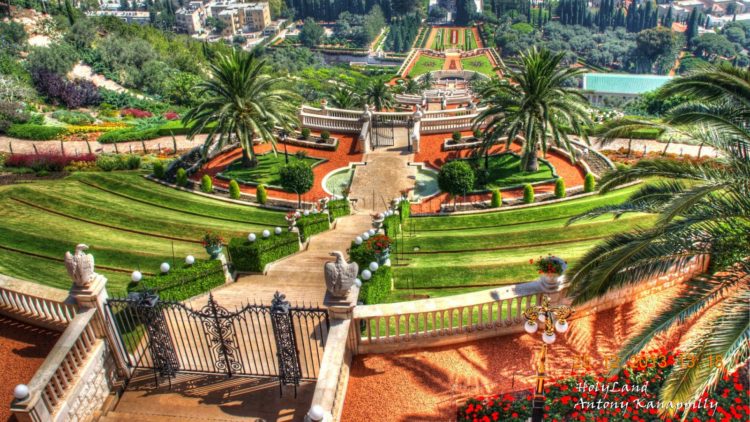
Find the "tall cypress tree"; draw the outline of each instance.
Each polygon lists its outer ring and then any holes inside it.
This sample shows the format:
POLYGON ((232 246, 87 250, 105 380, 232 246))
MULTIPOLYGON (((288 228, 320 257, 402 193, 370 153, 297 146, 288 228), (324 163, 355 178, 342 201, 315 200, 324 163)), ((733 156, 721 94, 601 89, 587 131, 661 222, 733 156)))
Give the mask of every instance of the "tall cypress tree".
POLYGON ((693 8, 688 18, 687 26, 685 34, 686 36, 688 47, 692 47, 692 43, 694 38, 698 35, 698 26, 699 26, 697 9, 693 8))
POLYGON ((673 23, 674 23, 673 10, 673 6, 672 8, 671 4, 664 18, 662 25, 667 28, 671 28, 673 23))

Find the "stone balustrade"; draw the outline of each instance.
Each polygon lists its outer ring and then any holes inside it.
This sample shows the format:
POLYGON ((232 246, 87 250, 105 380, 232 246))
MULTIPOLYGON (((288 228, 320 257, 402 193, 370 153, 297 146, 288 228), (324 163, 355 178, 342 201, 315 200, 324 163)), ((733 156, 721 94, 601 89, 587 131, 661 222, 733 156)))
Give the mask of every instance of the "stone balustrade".
POLYGON ((66 291, 49 287, 26 281, 0 275, 0 314, 34 325, 40 326, 62 332, 76 315, 76 307, 65 302, 68 296, 66 291))
MULTIPOLYGON (((95 347, 101 347, 103 331, 96 323, 100 320, 95 319, 97 308, 87 308, 79 311, 77 315, 73 318, 37 372, 28 384, 30 394, 24 399, 16 399, 11 406, 11 410, 20 422, 57 420, 56 414, 64 410, 60 406, 67 398, 69 392, 80 380, 79 374, 87 364, 91 353, 95 347)), ((89 396, 84 400, 90 400, 89 396)))

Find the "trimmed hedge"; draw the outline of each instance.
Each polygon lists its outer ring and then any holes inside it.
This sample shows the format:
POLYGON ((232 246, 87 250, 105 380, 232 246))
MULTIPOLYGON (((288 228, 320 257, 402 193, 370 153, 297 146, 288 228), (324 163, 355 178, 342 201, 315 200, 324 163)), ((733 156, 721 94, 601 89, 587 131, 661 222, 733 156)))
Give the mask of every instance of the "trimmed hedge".
POLYGON ((188 178, 186 170, 183 168, 179 168, 176 173, 176 182, 177 186, 183 187, 187 186, 188 182, 188 178))
POLYGON ((384 218, 383 226, 386 236, 396 239, 395 238, 400 232, 401 228, 400 223, 401 225, 400 216, 395 214, 384 218))
POLYGON ((392 271, 391 267, 387 266, 381 266, 373 274, 371 279, 367 281, 364 281, 360 289, 359 298, 365 305, 383 303, 390 293, 391 289, 392 271))
POLYGON ((377 261, 377 259, 375 252, 371 250, 367 250, 364 245, 366 244, 357 245, 352 241, 349 251, 349 262, 357 262, 361 271, 369 266, 370 262, 377 261))
POLYGON ((556 178, 555 185, 554 194, 556 198, 564 198, 566 195, 566 191, 564 179, 560 178, 556 178))
POLYGON ((268 196, 267 190, 263 184, 258 184, 256 190, 256 199, 258 203, 262 205, 266 204, 268 196))
POLYGON ((587 173, 585 177, 584 184, 584 192, 593 192, 596 188, 596 180, 593 174, 591 173, 587 173))
POLYGON ((205 193, 212 193, 213 191, 213 184, 212 180, 210 176, 206 174, 202 177, 201 182, 201 191, 205 193))
POLYGON ((34 124, 11 124, 6 132, 8 136, 21 139, 36 140, 54 140, 65 134, 67 131, 64 127, 54 126, 49 126, 34 124))
POLYGON ((103 133, 97 140, 101 143, 115 143, 133 141, 142 141, 154 139, 160 137, 159 128, 154 128, 138 129, 128 128, 124 129, 116 130, 103 133))
POLYGON ((330 223, 328 215, 324 214, 310 214, 312 215, 302 217, 297 220, 296 224, 299 230, 302 241, 304 241, 313 235, 330 229, 330 223))
POLYGON ((400 201, 398 205, 398 209, 401 221, 403 222, 410 217, 410 205, 409 201, 404 199, 400 201))
POLYGON ((529 203, 533 203, 535 199, 534 189, 532 185, 530 184, 525 184, 523 188, 523 202, 529 204, 529 203))
POLYGON ((262 272, 267 264, 299 251, 299 239, 296 233, 285 231, 278 235, 273 234, 268 238, 263 238, 260 234, 255 242, 251 242, 244 238, 232 238, 227 248, 232 263, 236 271, 249 272, 262 272))
POLYGON ((166 171, 164 162, 160 160, 158 160, 154 162, 153 167, 153 176, 159 179, 163 179, 166 171))
POLYGON ((350 204, 348 199, 340 199, 336 200, 328 201, 327 207, 331 220, 335 220, 335 219, 340 217, 349 215, 351 213, 350 204))
POLYGON ((491 208, 497 208, 501 206, 502 204, 502 194, 500 190, 498 189, 493 189, 492 191, 491 204, 491 208))
POLYGON ((184 263, 178 268, 173 268, 168 273, 144 278, 138 285, 131 283, 128 291, 141 291, 145 289, 152 289, 158 292, 161 300, 182 301, 210 290, 225 283, 225 278, 221 261, 217 260, 198 260, 191 267, 184 263))
MULTIPOLYGON (((158 132, 160 136, 183 135, 188 135, 189 127, 185 126, 181 120, 178 119, 169 121, 158 127, 158 132)), ((214 123, 210 123, 199 133, 208 133, 216 124, 214 123)))
POLYGON ((234 200, 240 199, 241 195, 241 191, 238 182, 235 180, 231 180, 229 183, 229 195, 231 199, 236 199, 234 200))

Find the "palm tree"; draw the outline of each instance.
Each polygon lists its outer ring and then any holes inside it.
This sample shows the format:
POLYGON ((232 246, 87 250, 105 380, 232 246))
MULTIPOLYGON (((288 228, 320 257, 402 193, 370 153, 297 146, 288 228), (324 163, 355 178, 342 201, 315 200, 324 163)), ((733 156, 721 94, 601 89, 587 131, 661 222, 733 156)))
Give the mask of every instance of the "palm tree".
MULTIPOLYGON (((746 149, 750 142, 750 71, 723 65, 719 67, 706 69, 668 83, 660 93, 663 98, 678 94, 694 99, 671 110, 666 129, 682 132, 719 150, 723 158, 717 162, 658 160, 642 160, 632 167, 607 174, 600 183, 603 193, 629 181, 653 177, 659 178, 645 185, 621 205, 600 208, 574 218, 571 222, 610 213, 618 216, 633 212, 656 214, 658 218, 654 226, 611 237, 591 250, 569 272, 574 303, 580 303, 625 285, 629 285, 684 268, 691 259, 707 254, 711 264, 708 272, 689 281, 676 297, 664 306, 621 350, 620 357, 624 362, 645 347, 654 336, 676 326, 686 326, 687 330, 678 349, 696 357, 695 366, 676 365, 669 374, 660 393, 661 402, 692 402, 714 387, 723 373, 748 359, 750 335, 750 210, 750 161, 746 149), (720 368, 714 366, 718 356, 725 365, 720 368)), ((626 134, 635 128, 645 126, 646 122, 623 121, 605 134, 606 140, 626 134)))
POLYGON ((591 123, 588 110, 588 103, 578 89, 572 87, 574 78, 582 74, 585 70, 562 67, 561 62, 565 53, 554 54, 548 50, 533 48, 520 55, 519 70, 501 64, 500 69, 509 79, 494 79, 481 88, 480 94, 482 98, 480 105, 487 106, 486 110, 479 114, 475 120, 474 127, 479 129, 483 123, 487 122, 484 132, 484 148, 488 149, 502 138, 507 137, 506 148, 518 137, 524 137, 521 169, 528 172, 538 171, 537 152, 540 148, 544 154, 548 148, 548 139, 552 140, 557 147, 570 150, 569 132, 582 137, 588 143, 585 128, 591 123))
POLYGON ((385 79, 375 78, 368 82, 364 89, 363 98, 366 104, 375 106, 377 111, 382 111, 385 109, 392 108, 394 103, 392 93, 385 79))
POLYGON ((202 99, 200 104, 189 110, 183 117, 182 122, 190 127, 188 136, 191 140, 196 134, 208 131, 208 135, 204 145, 204 154, 213 146, 220 148, 228 143, 239 142, 243 152, 243 166, 252 167, 257 163, 252 140, 256 137, 275 145, 274 127, 279 127, 289 131, 296 119, 295 94, 280 86, 281 82, 264 72, 265 61, 237 50, 231 52, 217 55, 210 65, 209 77, 197 85, 197 97, 202 99))
POLYGON ((408 76, 404 84, 404 92, 408 94, 418 94, 421 90, 422 89, 419 82, 418 82, 414 79, 408 76))
POLYGON ((433 80, 433 76, 431 72, 427 72, 421 76, 421 89, 423 90, 427 90, 431 89, 434 81, 433 80))
POLYGON ((331 92, 330 97, 329 103, 333 106, 337 108, 346 109, 351 109, 358 105, 359 101, 358 95, 353 91, 350 87, 342 85, 336 85, 331 92))

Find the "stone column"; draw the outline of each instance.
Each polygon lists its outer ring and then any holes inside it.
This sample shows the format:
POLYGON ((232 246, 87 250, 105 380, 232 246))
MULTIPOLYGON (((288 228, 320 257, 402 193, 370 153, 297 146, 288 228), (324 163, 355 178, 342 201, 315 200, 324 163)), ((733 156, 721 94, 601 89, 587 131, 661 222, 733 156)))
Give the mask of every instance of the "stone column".
POLYGON ((75 282, 70 291, 70 298, 75 301, 79 308, 93 308, 97 309, 97 316, 95 317, 99 328, 99 335, 105 338, 109 345, 109 349, 113 355, 119 376, 125 377, 129 376, 130 372, 126 359, 121 350, 116 329, 113 325, 113 318, 109 315, 106 306, 108 295, 106 288, 107 279, 102 275, 94 273, 95 277, 88 283, 84 285, 75 282))

